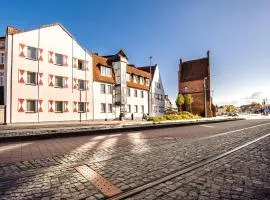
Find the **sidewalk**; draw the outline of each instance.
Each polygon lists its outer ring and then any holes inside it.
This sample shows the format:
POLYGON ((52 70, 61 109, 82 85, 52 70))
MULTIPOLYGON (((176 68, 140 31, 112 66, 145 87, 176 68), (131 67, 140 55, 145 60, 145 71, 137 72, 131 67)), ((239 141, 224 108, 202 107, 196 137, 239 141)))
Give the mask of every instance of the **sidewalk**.
POLYGON ((241 120, 245 118, 219 117, 213 118, 204 118, 192 120, 165 121, 157 123, 150 121, 133 120, 119 121, 95 121, 73 122, 61 122, 30 124, 20 124, 0 125, 0 142, 14 141, 21 140, 39 139, 61 137, 78 136, 96 134, 101 134, 131 131, 172 127, 193 125, 222 122, 229 121, 241 120))

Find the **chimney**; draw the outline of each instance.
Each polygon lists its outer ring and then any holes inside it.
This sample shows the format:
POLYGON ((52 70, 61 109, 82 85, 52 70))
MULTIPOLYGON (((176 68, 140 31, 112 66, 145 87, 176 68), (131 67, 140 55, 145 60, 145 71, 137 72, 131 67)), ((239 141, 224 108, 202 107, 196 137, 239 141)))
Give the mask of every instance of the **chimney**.
POLYGON ((210 56, 210 50, 208 50, 207 53, 207 57, 209 60, 210 56))

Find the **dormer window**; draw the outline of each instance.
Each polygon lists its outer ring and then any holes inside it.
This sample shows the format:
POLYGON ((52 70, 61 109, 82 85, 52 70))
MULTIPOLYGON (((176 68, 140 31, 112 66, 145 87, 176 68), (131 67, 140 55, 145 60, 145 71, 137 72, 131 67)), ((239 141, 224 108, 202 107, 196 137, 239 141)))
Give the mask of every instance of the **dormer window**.
POLYGON ((132 76, 128 73, 126 73, 126 80, 129 81, 130 81, 131 77, 132 76))
POLYGON ((144 85, 145 82, 144 77, 140 77, 140 84, 143 85, 144 85))
POLYGON ((140 78, 136 75, 133 75, 133 81, 134 83, 138 83, 139 79, 140 78))
POLYGON ((108 67, 102 66, 101 65, 101 69, 99 70, 101 70, 101 74, 102 76, 106 76, 111 77, 112 75, 112 69, 108 67))

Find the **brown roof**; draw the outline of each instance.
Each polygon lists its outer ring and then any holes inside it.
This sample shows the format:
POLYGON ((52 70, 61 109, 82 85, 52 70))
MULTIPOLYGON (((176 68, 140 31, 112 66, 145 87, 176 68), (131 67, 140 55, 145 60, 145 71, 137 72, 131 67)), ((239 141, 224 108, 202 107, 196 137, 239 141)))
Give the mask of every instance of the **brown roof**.
POLYGON ((205 78, 203 77, 207 77, 210 75, 209 72, 209 60, 206 56, 206 58, 202 58, 200 59, 187 61, 182 63, 181 66, 181 70, 180 75, 181 73, 180 80, 182 82, 197 80, 200 80, 205 78))
MULTIPOLYGON (((150 73, 150 66, 144 66, 143 67, 139 67, 137 68, 146 72, 150 73)), ((154 74, 156 69, 157 65, 153 65, 152 67, 151 65, 151 72, 152 78, 154 74)))
POLYGON ((103 76, 101 75, 100 66, 104 66, 112 68, 111 66, 111 62, 109 58, 107 58, 94 54, 92 55, 93 61, 93 80, 95 81, 109 83, 114 84, 115 82, 115 80, 113 70, 112 71, 112 77, 103 76))
POLYGON ((128 64, 127 67, 127 73, 128 73, 144 77, 150 79, 150 73, 149 73, 134 66, 135 65, 128 64))

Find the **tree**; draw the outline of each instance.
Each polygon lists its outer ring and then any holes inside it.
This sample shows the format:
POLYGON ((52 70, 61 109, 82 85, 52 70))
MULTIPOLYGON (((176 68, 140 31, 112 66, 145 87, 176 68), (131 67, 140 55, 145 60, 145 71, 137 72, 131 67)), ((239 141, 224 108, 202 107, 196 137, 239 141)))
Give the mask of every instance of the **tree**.
POLYGON ((226 112, 230 112, 228 113, 235 112, 236 111, 236 107, 232 105, 230 105, 226 108, 226 112))
POLYGON ((183 95, 182 94, 178 94, 177 98, 176 99, 176 104, 180 112, 181 110, 182 112, 182 106, 185 102, 185 99, 183 95))
POLYGON ((192 102, 193 104, 193 98, 191 94, 187 94, 185 97, 185 102, 188 106, 189 104, 189 111, 192 112, 191 107, 192 102))

